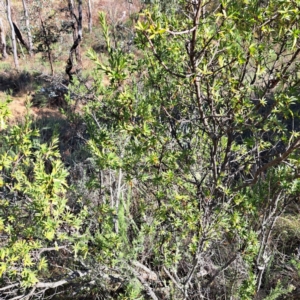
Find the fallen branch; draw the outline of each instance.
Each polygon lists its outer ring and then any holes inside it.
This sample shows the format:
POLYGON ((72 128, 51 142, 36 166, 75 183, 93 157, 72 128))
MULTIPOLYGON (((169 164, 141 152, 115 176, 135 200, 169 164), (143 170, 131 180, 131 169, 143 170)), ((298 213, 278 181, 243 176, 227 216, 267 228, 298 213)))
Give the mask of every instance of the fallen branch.
POLYGON ((143 277, 143 276, 139 274, 140 273, 133 268, 130 268, 132 273, 133 273, 135 277, 139 280, 144 287, 148 295, 154 300, 158 300, 157 296, 156 295, 150 286, 143 277))
POLYGON ((55 282, 39 282, 33 287, 38 288, 56 288, 65 284, 69 283, 78 278, 84 277, 90 273, 90 271, 83 271, 85 272, 78 271, 74 271, 70 276, 66 278, 55 282))

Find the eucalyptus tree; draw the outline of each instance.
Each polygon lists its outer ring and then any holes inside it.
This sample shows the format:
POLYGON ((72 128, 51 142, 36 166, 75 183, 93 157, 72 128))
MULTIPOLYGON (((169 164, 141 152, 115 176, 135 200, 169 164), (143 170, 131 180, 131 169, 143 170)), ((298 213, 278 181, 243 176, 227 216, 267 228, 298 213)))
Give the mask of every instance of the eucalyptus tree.
POLYGON ((10 0, 6 0, 6 10, 7 18, 11 29, 11 33, 12 47, 13 51, 14 63, 17 70, 19 66, 18 60, 17 49, 17 47, 15 31, 13 23, 11 16, 11 4, 10 0))
POLYGON ((93 32, 92 31, 93 21, 92 4, 92 0, 88 0, 88 23, 89 33, 93 32))
POLYGON ((3 23, 2 18, 0 18, 0 32, 1 48, 2 60, 6 59, 7 58, 6 45, 5 31, 3 23))
POLYGON ((30 19, 28 14, 27 3, 26 5, 26 0, 22 0, 24 15, 26 28, 27 32, 28 42, 28 48, 30 56, 32 56, 33 47, 32 34, 31 34, 30 19))

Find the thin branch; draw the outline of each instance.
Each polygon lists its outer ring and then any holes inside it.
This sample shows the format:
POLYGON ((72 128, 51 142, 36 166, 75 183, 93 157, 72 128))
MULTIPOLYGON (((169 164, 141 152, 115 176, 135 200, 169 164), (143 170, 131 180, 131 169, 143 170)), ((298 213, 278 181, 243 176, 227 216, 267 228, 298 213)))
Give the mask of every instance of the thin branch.
POLYGON ((173 75, 180 78, 188 78, 194 75, 193 73, 187 74, 173 72, 163 61, 155 49, 155 48, 152 42, 145 32, 144 35, 149 43, 151 48, 152 52, 154 55, 159 61, 166 71, 172 75, 173 75))
POLYGON ((27 300, 25 299, 29 299, 32 297, 30 296, 34 296, 33 295, 36 290, 36 287, 33 287, 30 292, 30 293, 23 297, 22 299, 27 300))
POLYGON ((275 15, 266 21, 257 28, 261 28, 265 26, 276 19, 279 15, 279 13, 276 13, 275 15))
POLYGON ((167 30, 166 32, 172 35, 181 35, 191 33, 197 29, 197 26, 194 26, 193 28, 182 31, 179 31, 175 32, 177 31, 173 31, 167 30))
POLYGON ((144 265, 137 261, 133 261, 132 264, 136 267, 143 270, 143 271, 147 273, 148 278, 151 280, 156 281, 158 278, 155 272, 154 272, 144 265))
POLYGON ((185 290, 187 290, 187 288, 191 281, 193 277, 196 270, 200 263, 201 253, 202 252, 205 239, 206 239, 205 234, 204 234, 201 239, 198 243, 197 251, 195 257, 194 261, 193 266, 186 279, 184 283, 185 290))
POLYGON ((86 276, 91 272, 87 271, 82 271, 84 272, 78 271, 74 271, 69 277, 55 282, 39 282, 33 287, 38 288, 55 288, 61 286, 70 282, 74 280, 75 279, 86 276))
POLYGON ((214 281, 219 274, 227 269, 231 264, 231 263, 235 261, 237 257, 239 252, 238 253, 234 255, 229 259, 227 263, 226 263, 212 275, 211 279, 207 282, 205 286, 207 287, 208 286, 214 281))
POLYGON ((253 179, 250 183, 246 183, 239 187, 234 190, 236 191, 248 186, 252 186, 256 183, 259 178, 259 175, 270 168, 279 164, 285 160, 295 149, 299 148, 300 144, 300 137, 298 137, 294 143, 288 148, 286 152, 285 152, 281 155, 275 159, 264 165, 257 170, 253 177, 253 179))
POLYGON ((185 295, 184 291, 182 287, 180 285, 171 274, 166 268, 167 267, 163 266, 163 269, 168 276, 171 280, 184 295, 185 295))
POLYGON ((71 253, 70 249, 69 251, 67 247, 68 246, 57 246, 57 247, 41 248, 40 248, 38 252, 38 256, 40 257, 40 256, 43 252, 52 251, 57 251, 61 249, 64 249, 71 253))
POLYGON ((20 283, 14 283, 16 284, 12 284, 8 286, 1 288, 0 287, 0 291, 4 291, 15 287, 20 285, 18 284, 20 283))
POLYGON ((144 287, 148 295, 154 300, 159 300, 156 295, 153 291, 151 287, 146 281, 134 268, 130 268, 131 272, 135 275, 144 287))

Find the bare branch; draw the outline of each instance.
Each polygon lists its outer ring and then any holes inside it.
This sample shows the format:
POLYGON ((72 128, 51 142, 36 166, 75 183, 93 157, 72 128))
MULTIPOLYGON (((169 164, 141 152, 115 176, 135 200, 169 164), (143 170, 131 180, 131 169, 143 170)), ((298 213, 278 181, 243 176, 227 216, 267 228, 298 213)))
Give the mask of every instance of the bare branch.
POLYGON ((143 277, 147 277, 150 280, 156 281, 158 278, 155 272, 154 272, 148 268, 144 265, 137 261, 133 261, 132 264, 136 267, 143 270, 145 272, 146 272, 145 276, 143 277))
POLYGON ((39 282, 33 287, 38 288, 55 288, 71 282, 76 279, 79 278, 87 276, 90 272, 91 271, 74 271, 68 278, 60 280, 61 281, 51 282, 39 282))
POLYGON ((177 287, 183 294, 184 296, 185 294, 185 293, 183 289, 184 288, 180 286, 180 285, 171 274, 166 268, 167 267, 163 266, 163 270, 165 271, 168 276, 177 287))
POLYGON ((18 284, 20 283, 16 283, 0 288, 0 291, 4 291, 15 287, 20 285, 18 284))
POLYGON ((132 273, 135 275, 144 287, 148 295, 154 300, 159 300, 149 284, 146 281, 134 268, 130 268, 132 273))
POLYGON ((191 33, 197 29, 197 26, 194 26, 193 28, 182 31, 177 31, 179 32, 167 30, 166 32, 172 35, 181 35, 191 33))
POLYGON ((64 249, 69 252, 71 253, 70 249, 69 251, 67 247, 68 246, 57 246, 57 247, 41 248, 40 248, 38 252, 38 256, 40 257, 40 255, 44 252, 53 251, 57 251, 63 249, 64 249))

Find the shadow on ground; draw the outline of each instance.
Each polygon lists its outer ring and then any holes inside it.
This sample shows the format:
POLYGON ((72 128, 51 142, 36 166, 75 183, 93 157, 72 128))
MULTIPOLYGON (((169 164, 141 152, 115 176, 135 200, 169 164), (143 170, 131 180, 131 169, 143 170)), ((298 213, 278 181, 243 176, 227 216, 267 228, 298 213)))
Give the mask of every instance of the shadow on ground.
POLYGON ((33 75, 26 71, 25 70, 18 72, 14 70, 10 70, 12 71, 4 72, 0 72, 0 91, 3 92, 8 92, 13 96, 18 96, 20 95, 29 93, 33 91, 39 86, 43 85, 43 80, 37 76, 40 74, 35 74, 33 75))

